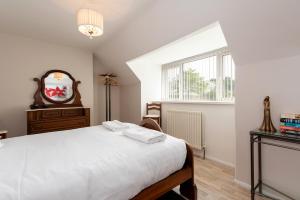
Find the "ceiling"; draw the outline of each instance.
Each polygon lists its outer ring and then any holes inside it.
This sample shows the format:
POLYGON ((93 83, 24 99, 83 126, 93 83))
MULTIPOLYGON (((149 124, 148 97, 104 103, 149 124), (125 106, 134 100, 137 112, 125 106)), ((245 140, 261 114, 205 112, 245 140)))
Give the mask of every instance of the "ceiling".
POLYGON ((0 15, 1 33, 20 35, 27 37, 43 40, 50 42, 93 50, 109 39, 120 30, 140 12, 152 1, 150 0, 2 0, 0 3, 0 15), (99 12, 104 16, 104 34, 100 37, 91 40, 77 31, 76 18, 76 13, 81 8, 90 8, 99 12))
POLYGON ((161 66, 161 65, 169 63, 191 57, 205 53, 210 52, 214 50, 224 48, 222 47, 227 47, 227 43, 222 31, 220 24, 216 22, 188 35, 173 42, 160 48, 141 56, 137 58, 127 62, 128 65, 134 72, 136 68, 142 68, 148 64, 161 66))
POLYGON ((300 4, 300 0, 255 0, 251 1, 247 0, 212 0, 208 1, 194 0, 161 0, 152 4, 130 24, 116 35, 113 40, 100 46, 95 52, 96 57, 100 60, 102 65, 107 67, 109 72, 113 72, 119 75, 120 82, 124 85, 132 85, 140 82, 139 80, 126 63, 147 53, 171 43, 196 31, 214 22, 218 21, 220 24, 230 51, 233 56, 237 68, 243 66, 268 60, 276 59, 300 54, 300 21, 299 23, 300 14, 299 10, 300 4))

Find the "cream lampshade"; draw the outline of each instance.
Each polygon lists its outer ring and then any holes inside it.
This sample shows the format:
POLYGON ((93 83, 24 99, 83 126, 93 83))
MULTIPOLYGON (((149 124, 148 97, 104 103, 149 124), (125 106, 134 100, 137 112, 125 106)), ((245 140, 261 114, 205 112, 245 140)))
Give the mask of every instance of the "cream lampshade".
POLYGON ((91 39, 94 37, 99 36, 103 34, 103 16, 97 12, 93 10, 89 9, 80 9, 77 14, 77 18, 78 30, 82 33, 87 36, 91 39))

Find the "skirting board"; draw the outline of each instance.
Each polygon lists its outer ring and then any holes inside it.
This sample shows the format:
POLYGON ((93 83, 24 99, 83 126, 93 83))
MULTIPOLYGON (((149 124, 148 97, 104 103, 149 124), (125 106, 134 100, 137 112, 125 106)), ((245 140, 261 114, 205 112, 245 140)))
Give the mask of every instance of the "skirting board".
POLYGON ((235 165, 231 163, 224 161, 221 160, 214 157, 212 157, 208 155, 205 157, 209 160, 211 160, 218 163, 225 165, 229 167, 235 168, 235 165))
MULTIPOLYGON (((229 167, 235 168, 235 165, 231 163, 224 161, 208 155, 206 153, 206 159, 216 162, 229 167)), ((195 156, 203 158, 203 150, 198 150, 200 149, 193 148, 194 154, 195 156)))
MULTIPOLYGON (((251 187, 250 184, 240 181, 239 180, 235 178, 234 181, 236 183, 243 188, 244 188, 248 190, 250 192, 251 187)), ((275 194, 268 191, 264 191, 264 195, 265 194, 273 198, 281 200, 285 200, 285 199, 280 197, 280 196, 275 195, 275 194)))
POLYGON ((240 181, 239 180, 235 178, 234 181, 236 183, 243 188, 244 188, 250 191, 251 187, 250 184, 240 181))

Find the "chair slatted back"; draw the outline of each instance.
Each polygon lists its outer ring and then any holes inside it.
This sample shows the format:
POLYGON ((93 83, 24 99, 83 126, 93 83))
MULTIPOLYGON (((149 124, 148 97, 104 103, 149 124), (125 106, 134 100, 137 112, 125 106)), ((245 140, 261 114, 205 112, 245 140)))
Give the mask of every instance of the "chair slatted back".
POLYGON ((146 114, 148 115, 149 114, 149 110, 155 110, 159 111, 161 117, 161 104, 159 103, 147 103, 146 108, 146 114))

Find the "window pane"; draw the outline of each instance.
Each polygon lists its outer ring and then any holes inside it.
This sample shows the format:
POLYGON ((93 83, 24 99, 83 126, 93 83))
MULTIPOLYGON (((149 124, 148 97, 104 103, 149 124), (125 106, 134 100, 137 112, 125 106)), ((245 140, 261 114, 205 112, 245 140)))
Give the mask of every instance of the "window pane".
POLYGON ((235 73, 235 65, 231 55, 230 55, 226 49, 223 49, 207 54, 200 55, 196 57, 184 59, 173 63, 163 65, 162 70, 162 95, 164 100, 200 101, 234 101, 235 73))
POLYGON ((233 101, 234 99, 234 95, 235 77, 235 65, 231 55, 229 54, 230 55, 226 55, 222 56, 223 70, 223 81, 223 100, 226 101, 233 101))
POLYGON ((216 72, 217 64, 216 66, 217 56, 212 56, 207 58, 183 64, 183 100, 197 100, 212 101, 216 100, 216 72))

